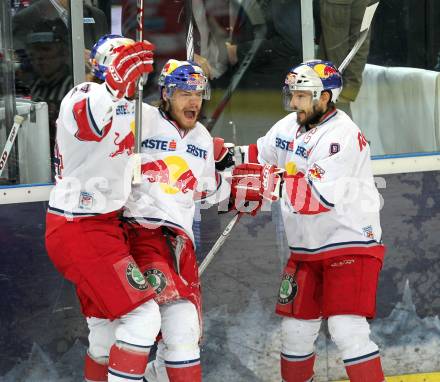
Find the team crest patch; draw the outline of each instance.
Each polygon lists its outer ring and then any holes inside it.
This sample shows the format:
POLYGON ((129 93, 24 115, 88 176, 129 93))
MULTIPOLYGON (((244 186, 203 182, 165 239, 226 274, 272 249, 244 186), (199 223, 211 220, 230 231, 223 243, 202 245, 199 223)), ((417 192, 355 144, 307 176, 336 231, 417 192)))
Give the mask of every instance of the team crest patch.
POLYGON ((336 154, 340 151, 340 147, 339 143, 331 143, 330 146, 330 151, 329 149, 330 155, 332 155, 336 154))
POLYGON ((93 194, 83 191, 80 192, 79 201, 79 208, 88 210, 92 209, 94 202, 93 194))
POLYGON ((116 108, 116 115, 127 115, 133 113, 132 109, 131 111, 130 109, 130 105, 128 104, 121 104, 123 105, 118 105, 116 108))
POLYGON ((363 230, 364 236, 365 236, 370 239, 374 239, 374 235, 372 226, 370 225, 362 228, 363 230))
POLYGON ((142 273, 136 265, 130 262, 127 266, 126 272, 126 276, 129 283, 132 287, 138 290, 142 291, 147 289, 148 288, 148 284, 142 273))
POLYGON ((284 305, 288 304, 289 303, 296 297, 298 290, 298 285, 293 275, 289 274, 284 274, 282 278, 281 286, 280 286, 278 298, 278 303, 284 305))
POLYGON ((152 286, 156 293, 156 294, 160 294, 166 287, 167 285, 167 281, 165 276, 164 273, 157 269, 150 269, 143 273, 146 278, 148 283, 152 286))

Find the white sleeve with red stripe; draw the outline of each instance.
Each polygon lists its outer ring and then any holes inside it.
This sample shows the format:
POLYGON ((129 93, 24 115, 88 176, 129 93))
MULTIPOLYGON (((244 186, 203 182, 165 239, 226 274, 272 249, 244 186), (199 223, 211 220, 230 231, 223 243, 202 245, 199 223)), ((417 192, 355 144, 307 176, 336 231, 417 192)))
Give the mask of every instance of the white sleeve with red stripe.
POLYGON ((115 103, 110 96, 104 84, 88 83, 82 83, 71 90, 64 98, 60 110, 60 118, 67 131, 73 135, 78 139, 84 141, 100 141, 108 132, 111 126, 112 121, 113 109, 115 103))
POLYGON ((287 197, 295 211, 301 214, 316 214, 330 211, 340 201, 350 193, 358 193, 357 189, 361 180, 356 172, 356 169, 364 158, 364 154, 360 152, 352 132, 344 135, 339 132, 338 134, 328 134, 322 137, 312 151, 308 161, 310 164, 305 174, 299 173, 293 176, 285 175, 283 194, 287 197))

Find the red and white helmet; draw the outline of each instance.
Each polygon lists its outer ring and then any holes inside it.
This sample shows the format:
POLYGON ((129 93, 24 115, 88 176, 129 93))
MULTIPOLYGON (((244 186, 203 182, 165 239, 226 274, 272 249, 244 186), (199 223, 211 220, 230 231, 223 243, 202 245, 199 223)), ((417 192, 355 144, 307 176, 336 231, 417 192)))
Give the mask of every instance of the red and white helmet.
POLYGON ((331 100, 336 103, 343 86, 342 76, 341 74, 334 64, 329 61, 319 60, 311 60, 300 64, 290 70, 286 77, 283 89, 284 101, 285 110, 291 111, 290 102, 291 96, 291 92, 300 90, 303 91, 310 91, 312 94, 313 100, 316 101, 320 98, 321 93, 326 90, 331 92, 332 96, 331 100))
POLYGON ((107 34, 100 38, 96 44, 93 47, 91 52, 89 61, 90 61, 92 68, 92 74, 96 77, 103 81, 105 80, 105 76, 108 68, 110 66, 114 59, 123 47, 133 44, 134 42, 132 39, 126 38, 120 35, 111 34, 107 34))

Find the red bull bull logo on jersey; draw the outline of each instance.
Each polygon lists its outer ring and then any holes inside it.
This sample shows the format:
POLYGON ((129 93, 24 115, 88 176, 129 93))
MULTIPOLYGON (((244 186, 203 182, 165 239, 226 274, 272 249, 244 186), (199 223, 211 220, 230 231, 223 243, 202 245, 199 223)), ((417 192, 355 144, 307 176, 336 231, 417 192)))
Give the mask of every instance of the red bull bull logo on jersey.
POLYGON ((308 171, 308 176, 310 180, 314 181, 314 180, 318 181, 322 180, 323 177, 326 171, 316 164, 314 164, 308 171))
POLYGON ((110 154, 110 157, 114 157, 118 155, 121 155, 125 153, 129 155, 133 154, 134 150, 135 141, 135 137, 132 131, 130 131, 125 137, 121 138, 119 133, 115 132, 116 138, 115 136, 114 143, 117 147, 115 151, 110 154))
POLYGON ((178 156, 168 156, 168 157, 155 161, 142 164, 141 171, 146 180, 151 183, 159 183, 163 192, 169 194, 175 194, 179 192, 186 193, 195 190, 197 184, 197 180, 195 176, 185 160, 178 156))

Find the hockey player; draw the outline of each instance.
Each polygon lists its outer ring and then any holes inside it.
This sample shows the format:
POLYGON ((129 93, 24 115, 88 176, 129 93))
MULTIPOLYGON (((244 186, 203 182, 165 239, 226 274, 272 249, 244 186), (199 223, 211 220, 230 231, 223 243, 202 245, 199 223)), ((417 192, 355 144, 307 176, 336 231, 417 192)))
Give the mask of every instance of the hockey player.
POLYGON ((348 376, 352 382, 384 382, 378 347, 369 337, 370 331, 367 318, 374 318, 377 284, 385 249, 381 242, 381 229, 379 219, 380 201, 372 174, 369 145, 359 128, 346 114, 334 106, 342 87, 341 75, 332 63, 323 61, 308 61, 292 69, 286 77, 284 90, 285 104, 291 113, 274 125, 266 135, 258 140, 256 145, 249 145, 248 161, 260 163, 238 165, 233 171, 232 194, 254 203, 259 208, 265 199, 277 199, 274 190, 277 183, 275 166, 285 169, 281 205, 286 234, 291 253, 282 276, 276 312, 284 317, 281 328, 282 332, 281 372, 283 381, 290 382, 312 381, 315 357, 314 346, 323 319, 327 319, 330 335, 341 353, 348 376), (255 187, 255 179, 261 180, 255 187))
POLYGON ((194 238, 192 228, 195 206, 194 198, 209 198, 222 182, 215 172, 215 159, 225 158, 226 150, 221 140, 214 155, 213 139, 203 125, 197 121, 201 108, 203 99, 209 99, 209 83, 201 68, 192 61, 179 61, 171 59, 165 64, 158 81, 160 92, 160 104, 157 108, 144 103, 143 112, 142 170, 143 182, 138 186, 134 186, 124 214, 128 219, 130 247, 144 275, 154 287, 157 294, 156 301, 160 304, 162 340, 159 345, 157 360, 164 360, 164 365, 154 364, 147 374, 147 381, 195 382, 201 381, 201 372, 199 342, 201 334, 201 298, 197 264, 194 249, 194 238))
POLYGON ((153 55, 153 45, 147 42, 138 42, 115 35, 106 35, 99 40, 91 52, 91 61, 95 82, 82 83, 71 90, 62 101, 57 123, 56 152, 56 184, 50 195, 46 224, 46 245, 49 256, 59 271, 75 285, 82 311, 87 320, 89 331, 89 345, 85 361, 85 380, 91 382, 141 381, 147 364, 149 351, 160 329, 160 315, 153 288, 147 282, 130 253, 127 241, 119 217, 131 189, 132 169, 129 163, 134 144, 134 108, 133 99, 136 81, 141 75, 152 71, 153 55))

